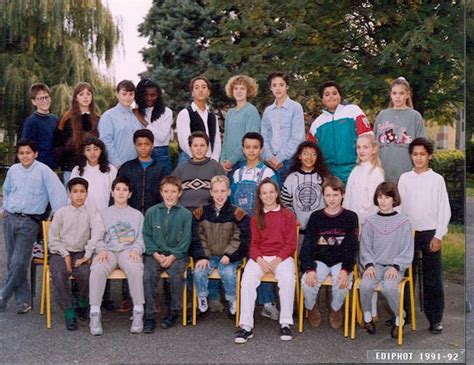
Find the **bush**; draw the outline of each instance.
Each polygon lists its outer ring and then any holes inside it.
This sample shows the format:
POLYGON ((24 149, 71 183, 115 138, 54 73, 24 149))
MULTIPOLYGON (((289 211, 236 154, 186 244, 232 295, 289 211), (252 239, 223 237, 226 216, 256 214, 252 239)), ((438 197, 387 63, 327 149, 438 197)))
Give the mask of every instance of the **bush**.
POLYGON ((446 182, 450 203, 452 216, 451 219, 451 223, 464 223, 464 202, 465 196, 464 183, 465 179, 464 172, 464 167, 465 155, 464 151, 458 150, 453 150, 451 151, 436 151, 433 157, 431 165, 433 170, 443 176, 446 182))
POLYGON ((474 174, 474 141, 467 141, 466 144, 466 170, 467 174, 474 174))

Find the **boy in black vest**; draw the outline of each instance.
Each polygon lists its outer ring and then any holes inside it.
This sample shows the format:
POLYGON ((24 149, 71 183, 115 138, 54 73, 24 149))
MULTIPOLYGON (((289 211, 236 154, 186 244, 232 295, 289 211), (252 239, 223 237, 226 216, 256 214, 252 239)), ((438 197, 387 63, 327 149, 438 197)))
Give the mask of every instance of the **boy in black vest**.
POLYGON ((204 76, 197 76, 190 81, 190 89, 193 97, 193 101, 190 106, 180 111, 177 117, 177 131, 180 150, 178 164, 185 162, 191 158, 191 151, 188 145, 188 137, 194 132, 201 131, 207 134, 209 138, 210 144, 207 156, 214 160, 219 161, 221 149, 221 139, 217 117, 211 112, 207 104, 208 99, 210 95, 210 84, 208 79, 204 76))

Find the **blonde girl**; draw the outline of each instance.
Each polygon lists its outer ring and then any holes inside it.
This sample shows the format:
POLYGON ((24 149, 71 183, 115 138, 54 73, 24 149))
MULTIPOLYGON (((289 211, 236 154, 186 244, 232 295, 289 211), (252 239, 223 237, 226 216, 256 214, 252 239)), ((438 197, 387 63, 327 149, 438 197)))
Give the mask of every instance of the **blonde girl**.
POLYGON ((412 140, 418 137, 425 137, 426 132, 421 114, 413 109, 412 90, 409 84, 405 78, 400 77, 391 82, 390 93, 390 101, 388 109, 382 110, 377 117, 375 122, 374 129, 376 139, 380 146, 380 157, 385 174, 386 181, 392 181, 397 182, 401 174, 411 170, 412 166, 408 151, 408 147, 412 140))

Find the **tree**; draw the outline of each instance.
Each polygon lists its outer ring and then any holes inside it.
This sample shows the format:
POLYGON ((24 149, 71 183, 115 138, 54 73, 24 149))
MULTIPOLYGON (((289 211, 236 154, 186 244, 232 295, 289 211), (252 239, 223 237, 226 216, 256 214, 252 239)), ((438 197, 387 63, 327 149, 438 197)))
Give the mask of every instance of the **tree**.
POLYGON ((52 112, 60 114, 69 107, 72 89, 77 82, 84 81, 90 82, 96 90, 96 104, 100 110, 105 110, 114 92, 108 80, 95 70, 93 61, 109 63, 119 38, 119 29, 115 24, 109 11, 102 4, 101 0, 85 0, 81 1, 67 0, 25 0, 11 1, 5 0, 0 2, 1 15, 0 34, 0 81, 1 88, 0 95, 3 111, 0 123, 7 131, 6 146, 12 146, 23 121, 32 109, 29 97, 29 88, 33 82, 44 82, 51 87, 53 95, 52 112))
POLYGON ((209 39, 214 36, 217 30, 215 16, 205 5, 203 1, 183 0, 178 2, 171 0, 155 0, 144 21, 138 29, 141 36, 148 37, 148 42, 150 46, 142 51, 144 61, 148 64, 151 77, 159 83, 169 97, 169 106, 177 111, 188 104, 191 99, 189 88, 189 82, 193 77, 205 73, 211 61, 208 53, 209 39))
MULTIPOLYGON (((442 123, 453 123, 455 110, 463 101, 463 8, 460 1, 423 2, 419 1, 369 1, 357 2, 346 0, 336 2, 325 0, 316 2, 263 0, 258 2, 250 2, 242 0, 210 0, 208 6, 216 13, 222 14, 217 35, 210 40, 210 52, 222 55, 222 65, 212 65, 208 73, 223 80, 237 73, 246 73, 258 79, 264 91, 267 87, 265 77, 272 71, 279 70, 287 72, 291 77, 290 94, 304 105, 309 112, 318 113, 321 107, 317 91, 319 83, 331 78, 339 81, 348 95, 373 116, 388 104, 387 92, 390 80, 402 75, 410 82, 414 90, 414 105, 426 118, 442 123)), ((260 96, 257 100, 261 107, 272 100, 267 91, 265 96, 260 96)))

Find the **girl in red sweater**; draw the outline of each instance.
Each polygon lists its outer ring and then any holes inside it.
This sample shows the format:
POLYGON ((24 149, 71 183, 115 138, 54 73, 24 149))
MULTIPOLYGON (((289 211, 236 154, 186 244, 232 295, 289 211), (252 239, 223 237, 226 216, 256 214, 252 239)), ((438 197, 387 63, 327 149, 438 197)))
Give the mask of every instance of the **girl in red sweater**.
POLYGON ((274 273, 278 282, 280 302, 280 336, 281 340, 287 341, 292 339, 290 327, 293 323, 293 307, 295 287, 295 265, 293 257, 296 247, 296 218, 291 211, 281 206, 278 185, 269 178, 264 178, 257 189, 256 213, 251 222, 251 241, 249 253, 249 259, 243 275, 241 287, 241 306, 240 327, 234 343, 244 343, 253 336, 255 299, 257 294, 256 290, 260 283, 263 276, 268 273, 274 273))

